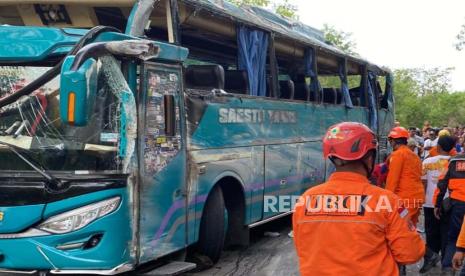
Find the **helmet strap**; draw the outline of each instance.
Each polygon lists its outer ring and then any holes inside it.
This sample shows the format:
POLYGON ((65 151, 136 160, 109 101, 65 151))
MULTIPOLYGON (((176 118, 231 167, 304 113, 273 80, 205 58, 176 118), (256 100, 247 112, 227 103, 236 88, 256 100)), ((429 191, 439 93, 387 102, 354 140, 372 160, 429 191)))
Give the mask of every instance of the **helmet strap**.
POLYGON ((371 153, 372 159, 371 163, 371 168, 370 170, 365 160, 368 155, 368 154, 361 160, 360 160, 367 174, 367 178, 370 178, 372 175, 375 165, 375 161, 376 151, 371 150, 373 151, 368 152, 371 153))

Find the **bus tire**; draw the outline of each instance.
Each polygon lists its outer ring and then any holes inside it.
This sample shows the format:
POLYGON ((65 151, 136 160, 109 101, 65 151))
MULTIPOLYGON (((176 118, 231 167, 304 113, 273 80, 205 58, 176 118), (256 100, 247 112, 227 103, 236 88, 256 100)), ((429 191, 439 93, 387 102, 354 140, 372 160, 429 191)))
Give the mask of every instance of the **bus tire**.
POLYGON ((211 192, 205 204, 200 224, 199 239, 197 245, 197 253, 208 257, 213 263, 217 263, 220 258, 224 246, 225 234, 225 203, 222 191, 220 187, 216 186, 211 192))

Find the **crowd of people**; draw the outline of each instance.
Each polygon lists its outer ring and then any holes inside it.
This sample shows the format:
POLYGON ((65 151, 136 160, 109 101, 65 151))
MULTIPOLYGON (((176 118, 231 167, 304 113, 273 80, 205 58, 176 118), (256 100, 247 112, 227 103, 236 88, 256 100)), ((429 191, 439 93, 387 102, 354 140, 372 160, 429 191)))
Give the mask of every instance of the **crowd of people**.
MULTIPOLYGON (((430 150, 433 149, 433 155, 435 154, 434 149, 437 145, 439 137, 444 135, 451 136, 455 141, 454 150, 453 154, 459 154, 465 152, 465 128, 461 126, 451 127, 445 125, 441 127, 432 127, 428 121, 426 121, 421 129, 413 126, 408 127, 409 132, 408 145, 422 160, 430 156, 430 150)), ((396 121, 396 125, 400 125, 400 123, 396 121)))
MULTIPOLYGON (((302 275, 405 275, 405 265, 417 262, 423 257, 424 261, 419 273, 426 273, 441 263, 441 275, 453 275, 461 269, 465 255, 465 226, 462 226, 465 213, 465 176, 464 129, 460 127, 452 128, 447 127, 433 128, 426 122, 421 130, 415 127, 403 128, 399 123, 390 131, 388 139, 393 152, 380 164, 375 165, 377 143, 376 136, 365 124, 346 122, 331 127, 323 140, 324 156, 334 164, 336 170, 325 184, 309 189, 303 196, 307 203, 296 207, 293 218, 294 235, 302 275), (421 238, 417 230, 417 224, 422 210, 424 217, 424 228, 426 243, 421 238), (346 256, 349 263, 329 255, 335 251, 346 256), (350 207, 359 206, 351 201, 360 202, 360 207, 356 213, 350 207), (382 208, 392 204, 396 208, 382 208), (335 239, 321 239, 321 235, 335 239), (355 266, 350 260, 358 260, 355 266)), ((465 269, 459 274, 465 276, 465 269)))

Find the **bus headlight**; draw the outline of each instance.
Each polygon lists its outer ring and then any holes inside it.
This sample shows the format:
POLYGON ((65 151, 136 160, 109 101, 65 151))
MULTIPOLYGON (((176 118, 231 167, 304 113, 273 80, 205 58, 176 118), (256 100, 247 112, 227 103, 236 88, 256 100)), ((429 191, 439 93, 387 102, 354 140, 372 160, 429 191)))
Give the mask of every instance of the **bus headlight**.
POLYGON ((109 214, 116 210, 120 204, 120 197, 117 197, 102 201, 72 210, 52 217, 48 219, 37 227, 41 230, 56 234, 62 234, 70 232, 75 231, 84 227, 89 224, 93 221, 104 216, 109 214))

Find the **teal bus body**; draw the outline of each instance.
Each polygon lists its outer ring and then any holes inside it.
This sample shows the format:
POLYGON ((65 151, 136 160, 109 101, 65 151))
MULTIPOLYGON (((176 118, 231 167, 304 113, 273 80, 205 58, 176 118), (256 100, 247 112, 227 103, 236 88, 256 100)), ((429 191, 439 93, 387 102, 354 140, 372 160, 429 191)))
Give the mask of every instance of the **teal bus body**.
MULTIPOLYGON (((137 143, 135 158, 139 165, 128 175, 126 187, 110 188, 37 204, 6 206, 0 201, 0 271, 42 271, 79 273, 114 274, 134 269, 138 266, 186 249, 196 244, 199 240, 202 217, 206 203, 215 187, 221 187, 226 206, 225 221, 232 222, 238 211, 241 227, 248 228, 292 210, 291 201, 310 187, 323 182, 333 167, 322 157, 322 136, 329 126, 346 120, 370 124, 368 108, 359 106, 349 108, 339 105, 233 94, 213 90, 200 92, 184 87, 184 63, 188 56, 188 49, 168 43, 153 41, 161 50, 156 58, 129 67, 128 82, 134 94, 138 94, 137 143), (82 228, 65 234, 40 233, 31 235, 38 224, 54 216, 114 197, 121 198, 117 209, 82 228), (160 78, 155 82, 167 84, 176 102, 176 133, 165 160, 154 162, 153 157, 166 150, 163 145, 167 141, 152 132, 160 130, 151 126, 150 107, 157 104, 157 89, 149 87, 151 77, 160 78), (86 250, 85 243, 97 235, 101 238, 96 246, 86 250), (276 209, 282 199, 288 211, 276 209), (74 248, 77 243, 84 246, 74 248)), ((2 63, 21 62, 38 62, 70 50, 86 30, 63 30, 48 28, 0 26, 0 36, 9 38, 0 42, 0 59, 2 63)), ((394 121, 393 102, 389 109, 378 109, 378 137, 384 140, 394 121)), ((130 35, 107 32, 98 36, 94 42, 140 39, 130 35)), ((240 228, 227 229, 226 241, 237 234, 240 228)))

